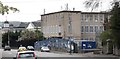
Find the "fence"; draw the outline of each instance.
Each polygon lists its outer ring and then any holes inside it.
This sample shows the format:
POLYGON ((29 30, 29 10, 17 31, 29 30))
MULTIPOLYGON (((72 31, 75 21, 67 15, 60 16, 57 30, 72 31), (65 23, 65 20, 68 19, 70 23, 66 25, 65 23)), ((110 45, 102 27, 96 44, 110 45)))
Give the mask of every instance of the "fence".
POLYGON ((41 41, 38 41, 34 43, 34 46, 36 50, 40 50, 40 47, 45 46, 51 47, 49 48, 52 50, 56 50, 60 51, 69 52, 70 51, 70 47, 72 51, 73 52, 77 53, 77 52, 83 49, 95 49, 96 47, 96 43, 91 41, 80 41, 79 44, 77 44, 73 41, 71 41, 68 39, 52 38, 49 38, 49 39, 41 41), (70 46, 71 44, 71 47, 70 46), (80 46, 79 47, 79 45, 80 45, 80 46))

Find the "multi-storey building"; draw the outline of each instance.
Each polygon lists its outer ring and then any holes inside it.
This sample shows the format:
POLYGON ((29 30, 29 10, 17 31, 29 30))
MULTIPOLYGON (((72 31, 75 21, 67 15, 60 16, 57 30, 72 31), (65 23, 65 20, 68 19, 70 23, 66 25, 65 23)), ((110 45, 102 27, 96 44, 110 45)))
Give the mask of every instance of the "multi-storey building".
POLYGON ((66 38, 64 39, 72 38, 78 40, 95 40, 96 36, 103 31, 104 31, 104 27, 103 24, 105 19, 108 18, 108 13, 104 12, 89 12, 73 11, 58 11, 60 12, 55 12, 41 15, 41 22, 42 32, 43 32, 45 37, 47 38, 52 37, 57 37, 66 38))

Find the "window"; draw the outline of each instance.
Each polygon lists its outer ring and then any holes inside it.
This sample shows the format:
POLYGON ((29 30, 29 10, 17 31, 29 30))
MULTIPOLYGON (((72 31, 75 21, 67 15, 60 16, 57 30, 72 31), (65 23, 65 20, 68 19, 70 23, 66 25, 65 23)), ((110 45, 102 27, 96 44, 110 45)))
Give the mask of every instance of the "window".
POLYGON ((95 22, 99 21, 98 20, 98 15, 96 13, 95 18, 95 22))
POLYGON ((90 21, 92 21, 93 17, 93 15, 90 15, 90 21))
POLYGON ((103 21, 103 15, 100 15, 100 21, 103 21))
POLYGON ((82 14, 81 16, 81 20, 84 20, 84 16, 82 14))
POLYGON ((100 26, 100 32, 104 31, 103 30, 103 26, 100 26))
POLYGON ((26 53, 21 53, 19 54, 20 58, 25 58, 30 57, 34 57, 34 53, 32 52, 28 52, 26 53))
POLYGON ((90 26, 90 32, 93 32, 93 26, 90 26))
POLYGON ((88 32, 88 26, 85 26, 85 32, 88 32))
POLYGON ((69 17, 68 29, 69 32, 72 32, 72 20, 70 16, 69 17))
POLYGON ((72 30, 71 26, 68 26, 68 31, 71 32, 72 30))
POLYGON ((88 15, 86 13, 85 17, 85 21, 88 22, 88 15))
POLYGON ((95 32, 99 31, 98 30, 98 26, 95 26, 95 32))
POLYGON ((61 19, 64 19, 64 16, 61 16, 61 19))
POLYGON ((81 32, 84 32, 84 28, 85 27, 81 26, 81 32))

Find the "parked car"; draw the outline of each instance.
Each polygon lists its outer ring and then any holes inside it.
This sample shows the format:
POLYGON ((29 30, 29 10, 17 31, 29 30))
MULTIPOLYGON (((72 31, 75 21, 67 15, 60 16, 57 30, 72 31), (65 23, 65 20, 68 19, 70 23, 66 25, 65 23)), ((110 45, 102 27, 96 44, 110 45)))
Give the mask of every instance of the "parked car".
POLYGON ((34 47, 32 46, 27 46, 27 50, 31 50, 34 51, 34 47))
POLYGON ((4 49, 4 51, 8 50, 9 52, 11 49, 11 47, 9 46, 5 46, 4 49))
POLYGON ((41 52, 50 52, 50 49, 48 48, 49 47, 43 46, 40 48, 41 52))
POLYGON ((25 51, 27 50, 26 47, 19 47, 18 52, 25 51))
POLYGON ((17 52, 16 56, 12 59, 37 59, 36 55, 34 51, 24 51, 20 52, 17 52))

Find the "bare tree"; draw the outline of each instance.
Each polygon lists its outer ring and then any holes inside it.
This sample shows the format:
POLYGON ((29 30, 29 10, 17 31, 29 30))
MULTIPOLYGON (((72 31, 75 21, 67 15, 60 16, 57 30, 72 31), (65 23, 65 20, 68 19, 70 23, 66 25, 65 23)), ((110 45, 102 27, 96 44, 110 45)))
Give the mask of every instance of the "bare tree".
MULTIPOLYGON (((101 4, 104 3, 103 0, 86 0, 84 3, 86 8, 90 8, 89 9, 91 8, 91 13, 94 9, 98 9, 96 8, 100 7, 101 4)), ((111 4, 112 7, 115 2, 120 2, 120 0, 111 0, 110 4, 111 4)))

